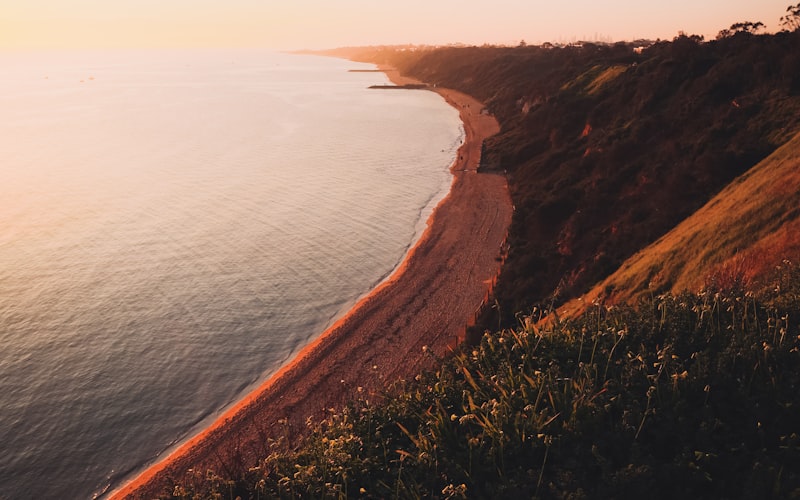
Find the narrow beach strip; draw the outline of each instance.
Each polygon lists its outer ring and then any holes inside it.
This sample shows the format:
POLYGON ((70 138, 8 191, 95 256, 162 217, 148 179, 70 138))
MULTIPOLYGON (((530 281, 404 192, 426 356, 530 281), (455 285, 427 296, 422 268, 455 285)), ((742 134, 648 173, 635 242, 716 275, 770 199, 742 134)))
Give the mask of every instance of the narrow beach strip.
MULTIPOLYGON (((500 269, 503 247, 512 215, 512 206, 505 177, 495 173, 477 173, 483 140, 499 132, 499 125, 492 116, 482 112, 484 106, 472 97, 450 89, 431 88, 459 111, 465 132, 465 139, 451 168, 453 179, 449 193, 438 205, 429 219, 427 229, 391 277, 362 299, 343 317, 299 353, 297 357, 218 418, 215 422, 112 494, 112 498, 154 498, 166 490, 173 481, 182 479, 188 470, 224 472, 233 468, 254 466, 271 452, 268 440, 284 437, 291 443, 306 432, 308 417, 319 422, 330 408, 337 408, 364 395, 378 394, 395 380, 411 378, 423 369, 433 367, 437 357, 443 357, 464 338, 465 329, 486 297, 500 269)), ((421 85, 419 81, 403 77, 390 68, 382 68, 395 85, 421 85)))

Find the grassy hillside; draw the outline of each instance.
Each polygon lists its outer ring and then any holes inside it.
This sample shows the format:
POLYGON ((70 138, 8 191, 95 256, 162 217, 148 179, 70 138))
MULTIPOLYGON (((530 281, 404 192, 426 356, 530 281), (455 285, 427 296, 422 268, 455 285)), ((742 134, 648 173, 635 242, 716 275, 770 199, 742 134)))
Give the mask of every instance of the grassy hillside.
POLYGON ((392 63, 406 73, 432 83, 462 90, 484 101, 501 122, 502 133, 486 143, 485 167, 506 170, 516 210, 510 237, 511 249, 496 291, 505 325, 513 322, 514 314, 539 303, 559 302, 581 294, 616 270, 628 257, 660 237, 702 206, 736 177, 758 163, 800 131, 800 32, 757 36, 741 33, 726 39, 702 43, 695 37, 680 36, 671 42, 658 42, 637 55, 632 44, 553 48, 529 47, 474 47, 408 51, 374 50, 348 54, 359 59, 392 63))
POLYGON ((333 411, 301 448, 288 452, 273 442, 275 453, 231 479, 218 476, 219 471, 189 471, 169 493, 178 498, 594 498, 800 498, 800 394, 796 389, 800 383, 800 330, 795 319, 800 311, 800 269, 790 266, 775 277, 782 291, 763 302, 749 294, 660 296, 640 304, 639 309, 597 307, 572 320, 537 326, 539 317, 523 317, 518 327, 482 337, 481 343, 444 362, 439 370, 398 386, 380 404, 362 400, 341 411, 333 411))
POLYGON ((633 303, 651 293, 728 289, 749 289, 760 286, 758 281, 787 259, 800 263, 800 136, 799 134, 766 159, 729 184, 704 206, 665 235, 629 259, 618 269, 579 300, 573 300, 562 309, 566 312, 579 309, 600 299, 613 303, 633 303))

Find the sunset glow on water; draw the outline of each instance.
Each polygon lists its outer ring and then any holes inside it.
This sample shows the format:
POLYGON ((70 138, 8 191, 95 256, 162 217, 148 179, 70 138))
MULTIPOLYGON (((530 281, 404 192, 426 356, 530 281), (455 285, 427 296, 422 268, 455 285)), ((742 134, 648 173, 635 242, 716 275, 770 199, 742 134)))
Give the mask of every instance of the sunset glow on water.
POLYGON ((250 51, 187 51, 164 53, 123 52, 57 53, 4 57, 0 85, 0 174, 0 438, 5 451, 0 458, 0 495, 91 497, 147 463, 266 377, 397 266, 435 204, 449 189, 449 168, 463 135, 457 112, 434 93, 367 90, 368 85, 386 82, 383 74, 347 72, 352 68, 370 68, 340 60, 250 51))

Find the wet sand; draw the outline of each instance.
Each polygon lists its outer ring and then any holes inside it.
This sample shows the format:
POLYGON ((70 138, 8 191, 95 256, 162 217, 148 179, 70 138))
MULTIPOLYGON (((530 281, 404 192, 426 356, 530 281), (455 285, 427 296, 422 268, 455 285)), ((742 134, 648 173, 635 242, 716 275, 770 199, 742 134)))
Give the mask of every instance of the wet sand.
MULTIPOLYGON (((213 424, 113 494, 111 498, 152 498, 158 496, 175 479, 182 478, 188 469, 222 471, 234 464, 254 465, 269 453, 267 439, 283 436, 291 442, 304 433, 308 416, 318 422, 329 408, 337 408, 365 394, 378 394, 394 381, 412 377, 424 368, 435 366, 435 357, 445 356, 460 341, 499 272, 502 256, 501 251, 511 219, 512 207, 505 178, 501 174, 477 173, 482 141, 500 130, 495 118, 481 112, 483 105, 471 97, 453 90, 437 88, 432 90, 441 95, 460 112, 465 131, 465 140, 452 167, 453 179, 450 191, 431 215, 426 231, 392 276, 360 301, 344 316, 307 347, 290 363, 217 419, 213 424)), ((382 68, 396 85, 420 82, 401 76, 389 68, 382 68)))

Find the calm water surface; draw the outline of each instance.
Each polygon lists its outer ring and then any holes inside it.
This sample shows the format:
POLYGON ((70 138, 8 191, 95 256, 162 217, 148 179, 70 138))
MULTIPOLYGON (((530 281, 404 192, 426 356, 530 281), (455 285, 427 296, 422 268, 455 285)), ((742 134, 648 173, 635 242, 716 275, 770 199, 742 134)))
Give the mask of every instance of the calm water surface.
POLYGON ((382 74, 346 72, 364 66, 334 59, 248 51, 197 51, 193 52, 37 53, 0 53, 0 301, 0 498, 88 498, 106 491, 200 427, 264 379, 393 270, 423 227, 428 214, 450 186, 448 168, 464 135, 457 113, 434 93, 367 90, 368 85, 387 82, 382 74))

